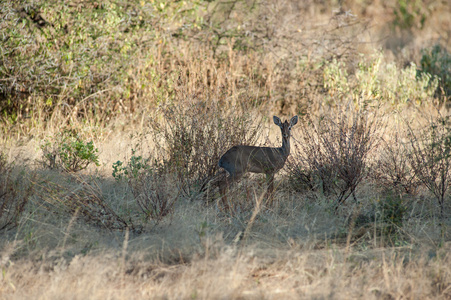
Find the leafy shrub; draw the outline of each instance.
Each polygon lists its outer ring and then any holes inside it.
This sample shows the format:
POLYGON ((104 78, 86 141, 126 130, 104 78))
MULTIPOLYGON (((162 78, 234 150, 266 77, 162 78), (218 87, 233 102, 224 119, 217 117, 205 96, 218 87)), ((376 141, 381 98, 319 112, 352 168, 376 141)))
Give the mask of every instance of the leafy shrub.
POLYGON ((124 164, 124 162, 120 161, 113 163, 113 171, 112 175, 116 180, 120 180, 124 178, 136 179, 142 174, 151 170, 152 167, 150 163, 150 158, 145 158, 141 155, 136 155, 138 150, 132 149, 132 155, 128 163, 124 164))
POLYGON ((360 56, 355 72, 355 76, 347 76, 348 65, 341 61, 333 60, 325 65, 324 69, 323 84, 327 90, 332 103, 340 103, 337 99, 344 99, 351 96, 354 102, 364 106, 372 102, 376 104, 380 102, 389 103, 395 106, 410 103, 418 104, 423 103, 433 98, 438 85, 438 80, 427 73, 422 73, 418 75, 417 66, 413 63, 405 68, 401 69, 393 63, 383 64, 382 53, 376 53, 370 57, 360 56))
POLYGON ((129 160, 125 162, 119 161, 113 164, 113 176, 117 181, 126 179, 138 206, 144 214, 144 219, 147 221, 151 220, 156 223, 160 222, 163 218, 172 214, 174 206, 178 198, 179 190, 174 182, 169 183, 168 181, 171 175, 172 168, 165 167, 162 162, 164 155, 157 150, 150 154, 151 157, 146 158, 142 155, 137 154, 142 151, 143 139, 144 136, 140 135, 140 140, 132 150, 132 154, 129 160))
POLYGON ((394 9, 394 15, 395 17, 393 21, 393 25, 401 29, 423 28, 426 21, 427 17, 421 1, 411 0, 401 0, 396 2, 396 6, 394 9))
POLYGON ((446 96, 451 96, 451 54, 443 47, 437 43, 433 47, 424 49, 422 51, 422 55, 420 63, 421 69, 419 74, 427 73, 436 76, 440 79, 439 85, 443 90, 446 96))
MULTIPOLYGON (((160 103, 178 103, 176 92, 181 90, 200 98, 235 102, 238 96, 251 101, 240 101, 243 106, 253 104, 277 105, 281 109, 298 104, 299 93, 316 87, 321 75, 317 68, 319 57, 353 57, 363 44, 360 38, 365 31, 367 22, 350 14, 335 14, 327 25, 315 26, 297 23, 289 27, 283 17, 267 19, 268 15, 283 16, 286 12, 284 6, 273 7, 246 1, 222 2, 211 5, 209 1, 196 0, 182 1, 122 1, 104 3, 84 1, 75 5, 62 1, 22 1, 5 1, 0 8, 3 32, 1 54, 4 59, 0 67, 0 122, 5 123, 4 132, 26 134, 33 128, 44 129, 48 125, 89 122, 98 126, 104 126, 119 119, 126 122, 136 120, 141 109, 151 110, 160 103), (300 28, 288 39, 273 28, 290 28, 300 28), (299 69, 299 61, 307 62, 299 69), (312 67, 316 75, 312 81, 312 67), (285 53, 275 57, 274 53, 285 53)), ((310 8, 317 4, 307 3, 296 7, 301 15, 308 16, 310 8)))
POLYGON ((324 74, 324 87, 330 91, 331 95, 342 95, 347 94, 350 90, 350 86, 348 80, 348 74, 346 70, 346 65, 344 62, 334 59, 324 67, 323 76, 324 74))
POLYGON ((2 2, 0 13, 2 17, 2 47, 0 51, 4 61, 0 66, 0 76, 2 80, 0 87, 0 108, 2 120, 10 125, 31 120, 30 126, 40 125, 49 119, 64 116, 60 121, 67 122, 69 113, 77 119, 90 119, 102 124, 115 115, 133 107, 132 99, 124 103, 123 99, 128 100, 145 85, 152 85, 159 80, 147 80, 155 72, 155 56, 161 55, 161 49, 167 46, 166 37, 171 37, 171 33, 176 31, 181 37, 192 28, 199 28, 202 21, 198 13, 202 10, 202 1, 154 1, 150 2, 134 0, 116 3, 83 2, 76 5, 62 1, 20 1, 2 2), (144 70, 136 82, 130 78, 138 67, 144 70), (145 47, 140 47, 143 37, 146 41, 145 47), (167 33, 169 27, 176 27, 171 32, 167 33), (179 26, 169 26, 175 23, 179 26))
POLYGON ((69 172, 77 172, 87 168, 92 163, 99 167, 98 154, 98 150, 94 145, 92 141, 86 143, 75 133, 72 131, 66 130, 59 134, 51 140, 44 140, 43 144, 40 146, 43 153, 43 165, 52 169, 59 168, 69 172))

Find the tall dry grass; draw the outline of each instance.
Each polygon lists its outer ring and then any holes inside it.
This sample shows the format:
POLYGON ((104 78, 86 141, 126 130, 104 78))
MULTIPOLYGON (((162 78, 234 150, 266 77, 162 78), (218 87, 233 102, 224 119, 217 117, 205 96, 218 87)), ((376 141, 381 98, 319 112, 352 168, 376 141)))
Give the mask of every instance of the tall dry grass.
POLYGON ((253 247, 240 249, 229 247, 224 249, 211 249, 211 253, 175 265, 156 261, 148 262, 142 257, 143 253, 131 255, 123 266, 120 262, 121 258, 118 254, 109 252, 86 256, 77 256, 70 260, 49 257, 39 262, 21 261, 4 268, 3 278, 0 284, 3 296, 7 298, 26 298, 38 296, 48 299, 57 299, 69 297, 75 299, 110 299, 187 298, 216 299, 221 298, 234 299, 238 298, 265 299, 281 298, 290 299, 330 298, 337 299, 368 299, 395 298, 449 299, 450 293, 450 280, 449 255, 444 251, 433 253, 438 257, 431 259, 431 252, 416 252, 409 249, 362 251, 351 255, 344 253, 342 249, 318 250, 297 249, 281 250, 276 255, 277 259, 253 255, 253 247))

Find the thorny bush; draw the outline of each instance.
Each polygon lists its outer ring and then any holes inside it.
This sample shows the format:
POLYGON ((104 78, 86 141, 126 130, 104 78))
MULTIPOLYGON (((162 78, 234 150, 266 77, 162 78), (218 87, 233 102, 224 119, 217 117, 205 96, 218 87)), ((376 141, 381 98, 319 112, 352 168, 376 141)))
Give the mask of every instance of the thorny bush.
POLYGON ((430 125, 426 128, 417 132, 409 126, 409 133, 411 152, 408 157, 410 165, 416 176, 438 200, 441 215, 443 216, 451 178, 451 123, 448 117, 439 116, 435 119, 430 121, 430 125))
POLYGON ((408 141, 404 142, 400 134, 401 133, 395 133, 390 136, 390 142, 384 139, 381 141, 382 149, 376 165, 374 167, 373 174, 374 180, 383 186, 388 191, 392 190, 397 194, 415 194, 418 189, 419 183, 409 163, 409 148, 408 141))
POLYGON ((137 178, 130 179, 129 182, 133 195, 139 207, 144 214, 146 220, 152 220, 157 223, 161 221, 163 218, 172 214, 174 207, 179 195, 179 190, 172 187, 173 182, 170 181, 167 175, 151 169, 147 174, 143 173, 139 174, 137 178))
POLYGON ((179 106, 167 107, 164 111, 165 121, 160 123, 155 122, 151 124, 155 134, 155 144, 162 148, 161 152, 165 153, 164 167, 167 171, 176 173, 184 196, 192 197, 205 190, 208 183, 212 181, 217 174, 219 168, 217 164, 221 155, 233 145, 244 144, 255 144, 260 133, 261 121, 247 114, 238 114, 233 110, 223 112, 216 103, 210 104, 200 102, 189 105, 185 108, 179 106), (165 143, 157 142, 163 140, 165 143))
POLYGON ((61 198, 55 199, 60 203, 67 212, 83 219, 88 223, 112 230, 123 230, 127 228, 132 230, 136 230, 132 220, 127 219, 118 213, 109 205, 104 196, 101 189, 96 180, 87 181, 78 176, 73 178, 78 184, 77 186, 72 188, 61 198))
POLYGON ((355 111, 351 108, 338 113, 318 118, 318 124, 311 118, 307 116, 308 124, 302 127, 301 141, 294 144, 299 149, 301 154, 291 160, 290 169, 292 180, 297 178, 302 184, 321 190, 326 194, 334 194, 336 210, 342 203, 352 195, 356 201, 355 190, 366 174, 367 168, 368 155, 378 142, 378 137, 376 130, 380 126, 380 121, 364 111, 355 111))

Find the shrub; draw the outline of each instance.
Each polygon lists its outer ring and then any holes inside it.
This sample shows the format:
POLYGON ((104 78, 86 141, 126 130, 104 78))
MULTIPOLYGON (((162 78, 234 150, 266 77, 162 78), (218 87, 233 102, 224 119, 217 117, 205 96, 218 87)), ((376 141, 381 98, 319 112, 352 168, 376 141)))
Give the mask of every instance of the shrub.
POLYGON ((88 223, 97 226, 115 230, 123 230, 127 228, 133 230, 137 230, 137 229, 131 219, 126 219, 118 213, 108 204, 103 195, 101 188, 95 180, 89 182, 80 177, 77 176, 72 178, 79 184, 77 186, 67 191, 67 188, 61 189, 66 192, 64 196, 57 195, 56 202, 62 204, 64 210, 70 214, 78 216, 88 223))
POLYGON ((77 172, 87 168, 92 163, 99 167, 98 154, 98 150, 94 145, 92 141, 84 142, 74 131, 65 130, 60 134, 59 134, 51 140, 45 140, 40 147, 43 152, 43 165, 52 169, 59 168, 69 172, 77 172))
POLYGON ((418 28, 419 29, 423 28, 427 18, 427 10, 422 6, 423 2, 414 0, 401 0, 396 2, 396 5, 393 12, 395 17, 393 21, 393 26, 402 29, 410 30, 414 28, 418 28))
POLYGON ((159 146, 164 154, 163 165, 168 172, 175 172, 185 195, 191 197, 204 190, 206 186, 215 176, 218 170, 218 163, 220 156, 232 146, 239 144, 248 144, 253 145, 257 140, 260 130, 261 120, 257 120, 246 114, 240 114, 232 109, 225 111, 221 110, 218 103, 208 103, 200 102, 196 104, 190 104, 185 108, 180 106, 168 107, 164 109, 165 123, 161 124, 155 122, 151 124, 154 131, 155 144, 159 146))
POLYGON ((131 180, 129 182, 133 195, 138 205, 145 216, 146 220, 152 220, 157 223, 167 216, 172 214, 176 202, 180 192, 176 187, 174 190, 173 182, 169 183, 167 174, 163 174, 151 171, 147 173, 141 173, 138 177, 131 180))
POLYGON ((88 2, 75 5, 62 1, 2 1, 0 12, 2 19, 2 47, 0 51, 3 62, 0 66, 0 102, 1 120, 10 126, 22 122, 32 127, 60 118, 58 123, 66 125, 67 120, 77 121, 89 119, 102 124, 134 106, 133 96, 149 85, 152 89, 154 83, 164 84, 164 80, 148 80, 157 72, 155 56, 159 58, 167 44, 166 38, 174 38, 176 33, 181 37, 193 27, 199 27, 203 20, 199 15, 203 7, 201 1, 132 1, 108 3, 88 2), (143 38, 147 42, 142 44, 143 38))
POLYGON ((420 63, 421 69, 419 72, 419 75, 426 73, 431 75, 436 76, 440 79, 439 86, 443 91, 446 96, 451 96, 451 54, 443 47, 437 43, 433 47, 424 49, 422 51, 422 55, 420 63))
POLYGON ((145 158, 141 155, 137 155, 137 150, 132 148, 132 155, 128 163, 124 164, 124 162, 120 161, 115 162, 112 166, 113 170, 112 176, 117 180, 120 180, 124 178, 137 179, 141 175, 151 170, 152 167, 150 163, 150 158, 145 158))
POLYGON ((156 223, 160 222, 163 218, 172 214, 174 206, 179 196, 179 189, 174 182, 169 183, 168 181, 171 176, 172 168, 163 165, 165 155, 155 148, 148 158, 138 154, 138 152, 142 152, 142 146, 144 143, 144 136, 140 135, 140 139, 132 150, 132 154, 129 160, 125 162, 119 161, 113 164, 113 176, 117 181, 126 179, 135 200, 141 210, 144 214, 144 219, 147 221, 151 220, 156 223))
POLYGON ((322 116, 316 125, 310 117, 308 126, 302 126, 303 132, 301 141, 295 144, 301 151, 301 157, 294 160, 295 168, 290 168, 292 178, 298 176, 301 183, 306 181, 305 172, 296 172, 296 170, 302 170, 308 167, 312 172, 312 180, 320 182, 322 191, 333 193, 336 197, 336 208, 352 195, 355 199, 355 190, 367 172, 367 158, 369 153, 376 145, 378 141, 376 130, 381 123, 367 113, 349 109, 332 116, 322 116))
POLYGON ((327 90, 330 97, 329 101, 333 103, 342 103, 336 99, 342 100, 346 97, 352 97, 355 103, 361 106, 382 102, 397 106, 409 103, 419 104, 427 101, 433 98, 438 85, 438 80, 427 73, 418 74, 416 65, 412 63, 408 66, 404 68, 399 68, 393 63, 383 64, 383 58, 381 53, 376 53, 370 57, 360 56, 355 72, 355 76, 347 76, 347 70, 350 66, 341 61, 333 60, 325 65, 323 75, 323 85, 327 90))
POLYGON ((415 175, 415 173, 410 166, 408 157, 409 155, 408 145, 404 144, 399 134, 397 133, 391 135, 390 141, 382 140, 381 154, 373 168, 374 170, 373 174, 374 178, 378 184, 382 184, 387 190, 392 190, 398 194, 405 193, 412 194, 416 193, 419 183, 415 175))
POLYGON ((298 192, 302 192, 306 190, 314 190, 319 188, 314 181, 315 177, 314 172, 305 165, 302 156, 296 156, 292 155, 288 158, 287 165, 288 172, 289 178, 289 182, 292 188, 298 192))
POLYGON ((429 126, 417 132, 410 127, 409 132, 411 151, 408 157, 410 165, 416 176, 433 194, 438 201, 441 215, 443 216, 445 202, 449 187, 451 178, 451 124, 449 118, 440 116, 429 122, 429 126))

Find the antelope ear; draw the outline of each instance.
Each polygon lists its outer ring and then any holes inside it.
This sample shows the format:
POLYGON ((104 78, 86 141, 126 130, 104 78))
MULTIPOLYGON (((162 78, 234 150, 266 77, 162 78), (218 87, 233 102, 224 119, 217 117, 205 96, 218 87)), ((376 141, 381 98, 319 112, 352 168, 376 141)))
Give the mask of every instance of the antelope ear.
POLYGON ((290 121, 290 127, 295 126, 293 125, 297 124, 298 120, 298 116, 297 115, 293 117, 292 117, 290 121))
POLYGON ((278 116, 273 116, 273 119, 274 123, 280 127, 282 126, 282 124, 280 118, 276 117, 278 116))

